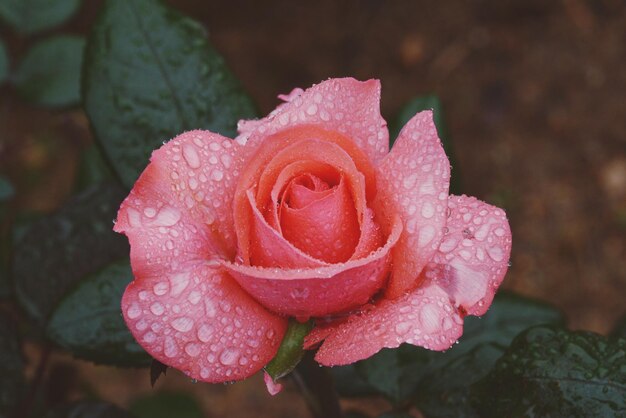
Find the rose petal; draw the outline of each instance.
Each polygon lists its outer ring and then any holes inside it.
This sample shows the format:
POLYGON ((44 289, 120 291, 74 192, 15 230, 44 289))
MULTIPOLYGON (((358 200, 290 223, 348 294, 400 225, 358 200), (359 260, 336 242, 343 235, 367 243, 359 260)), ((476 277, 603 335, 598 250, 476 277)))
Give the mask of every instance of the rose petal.
POLYGON ((284 237, 296 247, 315 258, 330 263, 346 262, 354 252, 361 234, 354 203, 343 178, 330 194, 299 209, 293 209, 288 206, 284 206, 281 212, 280 221, 284 237))
POLYGON ((131 244, 131 260, 134 272, 138 274, 150 274, 149 269, 161 270, 164 265, 177 269, 177 263, 193 260, 215 258, 233 258, 236 250, 235 235, 233 228, 232 199, 235 187, 236 174, 243 164, 241 146, 222 136, 205 131, 190 131, 178 136, 153 153, 151 161, 120 208, 114 230, 126 234, 131 244))
POLYGON ((241 137, 237 141, 246 142, 250 146, 257 146, 264 138, 290 126, 309 124, 321 126, 328 130, 339 132, 351 138, 358 147, 364 151, 372 162, 376 164, 388 153, 388 132, 386 123, 380 114, 380 83, 377 79, 363 82, 350 78, 330 79, 313 86, 303 91, 294 90, 287 96, 283 97, 289 101, 280 105, 267 117, 251 124, 243 122, 240 126, 241 137))
MULTIPOLYGON (((250 264, 251 239, 253 239, 250 229, 253 216, 246 195, 249 190, 257 188, 256 198, 257 206, 260 210, 276 210, 275 205, 272 209, 271 193, 282 172, 291 164, 301 164, 305 161, 316 162, 340 170, 346 175, 360 220, 365 207, 367 197, 376 195, 376 179, 374 170, 360 150, 348 139, 336 133, 326 131, 310 126, 301 126, 296 129, 283 131, 268 139, 241 174, 241 179, 237 186, 234 199, 235 229, 237 236, 239 253, 245 264, 250 264)), ((275 214, 267 216, 273 224, 278 221, 271 221, 275 214)))
POLYGON ((437 135, 437 131, 432 118, 432 111, 424 111, 413 117, 402 130, 390 153, 384 160, 380 168, 380 182, 378 203, 381 212, 389 214, 399 213, 404 224, 404 231, 393 251, 393 270, 386 294, 388 298, 395 298, 418 284, 418 278, 423 268, 433 257, 441 241, 445 224, 450 171, 449 162, 437 135))
POLYGON ((264 382, 266 386, 266 388, 268 392, 271 396, 274 396, 282 391, 283 387, 283 385, 279 383, 276 383, 272 378, 267 372, 264 372, 264 382))
POLYGON ((229 276, 206 264, 187 265, 187 270, 166 273, 155 277, 139 277, 129 284, 122 299, 122 311, 127 325, 134 337, 149 354, 164 364, 177 368, 195 379, 210 382, 219 382, 243 379, 255 373, 271 360, 277 351, 286 330, 287 321, 268 312, 243 291, 229 276))
POLYGON ((327 264, 322 261, 314 258, 303 252, 279 234, 277 230, 271 227, 263 217, 255 205, 254 198, 249 190, 248 195, 249 209, 253 214, 253 220, 250 233, 253 238, 252 244, 250 247, 250 261, 252 265, 265 267, 296 268, 319 267, 327 264))
POLYGON ((508 221, 503 210, 467 196, 450 196, 448 201, 449 213, 446 227, 447 231, 433 260, 434 266, 428 266, 433 278, 437 278, 439 285, 447 291, 458 306, 462 306, 469 315, 483 315, 488 309, 499 286, 507 271, 511 248, 511 233, 508 221))
POLYGON ((462 319, 446 292, 435 283, 425 281, 421 287, 394 300, 383 299, 373 308, 361 314, 350 316, 345 322, 314 329, 305 341, 305 347, 310 347, 325 338, 315 357, 316 361, 323 365, 329 366, 350 364, 372 356, 383 348, 394 348, 405 342, 434 350, 446 350, 462 335, 462 319))
POLYGON ((397 219, 385 246, 365 258, 322 267, 305 269, 262 268, 232 263, 224 261, 223 265, 244 289, 264 306, 277 313, 302 318, 327 315, 348 310, 366 303, 383 284, 388 276, 390 250, 396 242, 402 230, 401 222, 397 219))
MULTIPOLYGON (((283 199, 291 208, 300 209, 333 193, 333 190, 329 188, 328 184, 319 179, 317 176, 306 174, 293 179, 284 193, 283 199), (304 181, 311 186, 309 187, 303 185, 304 181)), ((272 195, 272 200, 275 200, 272 195)), ((272 194, 275 193, 273 189, 272 194)))

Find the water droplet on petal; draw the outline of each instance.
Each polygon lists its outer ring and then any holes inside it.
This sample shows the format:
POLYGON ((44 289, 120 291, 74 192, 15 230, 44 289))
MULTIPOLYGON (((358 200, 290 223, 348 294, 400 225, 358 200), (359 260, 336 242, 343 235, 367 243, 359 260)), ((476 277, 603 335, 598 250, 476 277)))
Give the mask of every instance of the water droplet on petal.
POLYGON ((238 349, 233 347, 228 347, 223 350, 219 357, 219 362, 226 366, 233 365, 238 360, 239 356, 240 353, 238 349))
POLYGON ((168 357, 175 357, 178 353, 178 347, 174 338, 170 336, 166 336, 164 342, 163 350, 165 355, 168 357))
POLYGON ((194 357, 198 356, 200 354, 201 350, 201 345, 197 343, 192 342, 185 344, 185 351, 189 356, 194 357))
POLYGON ((140 306, 136 303, 132 303, 129 308, 128 307, 127 314, 128 318, 133 319, 134 319, 140 316, 142 311, 141 310, 140 306))
POLYGON ((197 151, 195 146, 188 143, 183 146, 183 157, 187 163, 191 168, 200 168, 200 158, 197 151))
POLYGON ((210 341, 212 336, 213 336, 214 330, 214 328, 210 325, 205 323, 201 325, 200 325, 197 330, 197 336, 200 341, 205 343, 210 341))
POLYGON ((191 318, 187 317, 180 317, 175 319, 174 319, 171 324, 174 329, 181 332, 185 332, 190 331, 194 324, 194 322, 191 318))

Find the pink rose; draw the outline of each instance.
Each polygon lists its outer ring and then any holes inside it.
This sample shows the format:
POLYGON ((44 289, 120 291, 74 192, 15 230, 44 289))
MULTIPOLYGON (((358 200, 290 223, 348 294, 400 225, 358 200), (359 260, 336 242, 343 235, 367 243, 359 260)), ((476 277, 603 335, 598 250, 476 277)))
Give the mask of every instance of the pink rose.
POLYGON ((304 344, 310 349, 321 343, 315 359, 323 365, 342 365, 365 359, 383 348, 408 343, 436 350, 446 350, 462 335, 463 316, 485 314, 506 272, 512 238, 504 211, 468 196, 448 196, 450 167, 429 111, 418 113, 404 127, 392 150, 388 151, 388 131, 379 111, 380 85, 376 79, 363 82, 348 78, 327 80, 304 91, 296 89, 266 119, 241 122, 236 141, 205 131, 184 132, 153 153, 150 163, 119 210, 115 231, 126 234, 131 244, 131 261, 135 280, 128 285, 122 301, 123 316, 134 337, 154 358, 201 381, 220 382, 245 378, 257 372, 275 356, 291 316, 301 320, 315 318, 316 325, 304 344))

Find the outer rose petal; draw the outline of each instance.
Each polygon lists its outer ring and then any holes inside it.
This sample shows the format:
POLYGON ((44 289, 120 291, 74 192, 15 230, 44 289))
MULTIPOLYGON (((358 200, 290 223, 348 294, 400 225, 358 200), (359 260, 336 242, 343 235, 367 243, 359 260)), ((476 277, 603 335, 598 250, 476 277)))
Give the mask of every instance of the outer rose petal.
POLYGON ((259 370, 275 353, 286 328, 286 320, 272 315, 251 298, 226 274, 207 266, 206 260, 233 257, 235 252, 235 235, 233 229, 232 201, 237 174, 244 162, 241 155, 242 147, 227 138, 206 131, 192 131, 180 135, 153 153, 152 160, 119 210, 115 231, 126 233, 131 244, 131 263, 135 279, 127 288, 122 301, 123 313, 129 328, 139 343, 152 355, 164 363, 182 370, 197 379, 215 382, 244 378, 259 370), (219 320, 209 318, 217 313, 220 301, 222 309, 219 320), (245 346, 246 341, 258 346, 245 346))
POLYGON ((424 111, 416 115, 405 125, 392 149, 379 168, 379 196, 378 203, 383 213, 399 213, 404 223, 404 231, 393 251, 393 271, 386 293, 387 297, 394 298, 417 285, 417 281, 423 268, 433 257, 441 241, 446 218, 446 211, 450 174, 450 165, 437 134, 433 120, 432 111, 424 111))
POLYGON ((125 321, 134 337, 150 355, 163 363, 179 369, 194 379, 210 382, 219 382, 243 379, 255 373, 271 360, 277 351, 286 329, 286 321, 268 312, 250 297, 228 276, 214 266, 199 264, 179 272, 166 274, 154 278, 140 277, 129 284, 122 299, 122 309, 125 321))
POLYGON ((221 263, 246 291, 263 305, 275 312, 281 314, 303 318, 314 316, 322 316, 352 309, 366 303, 383 284, 388 275, 389 257, 390 250, 396 242, 402 230, 401 223, 397 220, 385 246, 365 258, 316 268, 283 269, 279 268, 262 268, 226 262, 221 263))
POLYGON ((481 315, 487 311, 506 272, 511 248, 511 233, 504 211, 471 197, 461 196, 449 196, 448 231, 431 263, 426 266, 423 273, 424 282, 414 291, 397 299, 385 299, 364 314, 350 317, 346 322, 317 327, 306 338, 304 347, 309 348, 325 340, 316 356, 317 361, 325 365, 336 365, 347 364, 369 357, 384 347, 393 348, 404 342, 436 350, 446 349, 462 334, 462 316, 466 314, 481 315), (457 307, 462 307, 465 312, 460 313, 457 307))
POLYGON ((374 308, 363 313, 351 316, 342 323, 314 329, 305 341, 305 347, 310 347, 319 341, 325 338, 315 357, 316 361, 323 365, 329 366, 349 364, 370 357, 383 348, 394 348, 405 342, 435 350, 443 350, 449 348, 462 334, 462 319, 446 292, 435 283, 425 281, 421 287, 394 300, 383 299, 374 308))
POLYGON ((447 291, 458 306, 462 306, 469 315, 483 315, 488 309, 499 286, 507 271, 511 248, 511 231, 503 210, 467 196, 449 196, 449 214, 446 227, 448 231, 444 237, 427 273, 437 280, 439 285, 447 291))
POLYGON ((289 126, 308 124, 323 126, 325 129, 340 132, 351 138, 366 153, 373 163, 377 164, 388 153, 388 135, 387 124, 380 114, 380 84, 378 80, 359 81, 352 78, 328 79, 303 91, 295 90, 282 98, 290 101, 279 106, 267 117, 258 121, 240 123, 240 135, 237 140, 250 146, 256 147, 269 135, 273 134, 289 126))
POLYGON ((214 258, 233 258, 236 250, 235 237, 233 226, 232 200, 238 171, 243 163, 241 153, 243 147, 229 139, 207 131, 190 131, 178 136, 153 153, 151 162, 139 178, 130 194, 121 205, 114 230, 128 236, 131 246, 131 260, 134 272, 139 275, 148 274, 151 268, 159 272, 166 266, 176 271, 177 264, 185 261, 214 258))

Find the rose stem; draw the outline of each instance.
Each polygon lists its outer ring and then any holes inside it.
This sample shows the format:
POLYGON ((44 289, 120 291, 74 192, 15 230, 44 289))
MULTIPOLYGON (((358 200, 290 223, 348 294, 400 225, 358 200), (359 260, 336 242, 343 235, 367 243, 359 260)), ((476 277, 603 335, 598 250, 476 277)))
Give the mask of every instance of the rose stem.
POLYGON ((295 382, 302 394, 314 418, 341 418, 342 416, 338 395, 334 387, 334 383, 328 369, 320 366, 313 359, 314 352, 306 352, 300 363, 291 374, 295 382))

